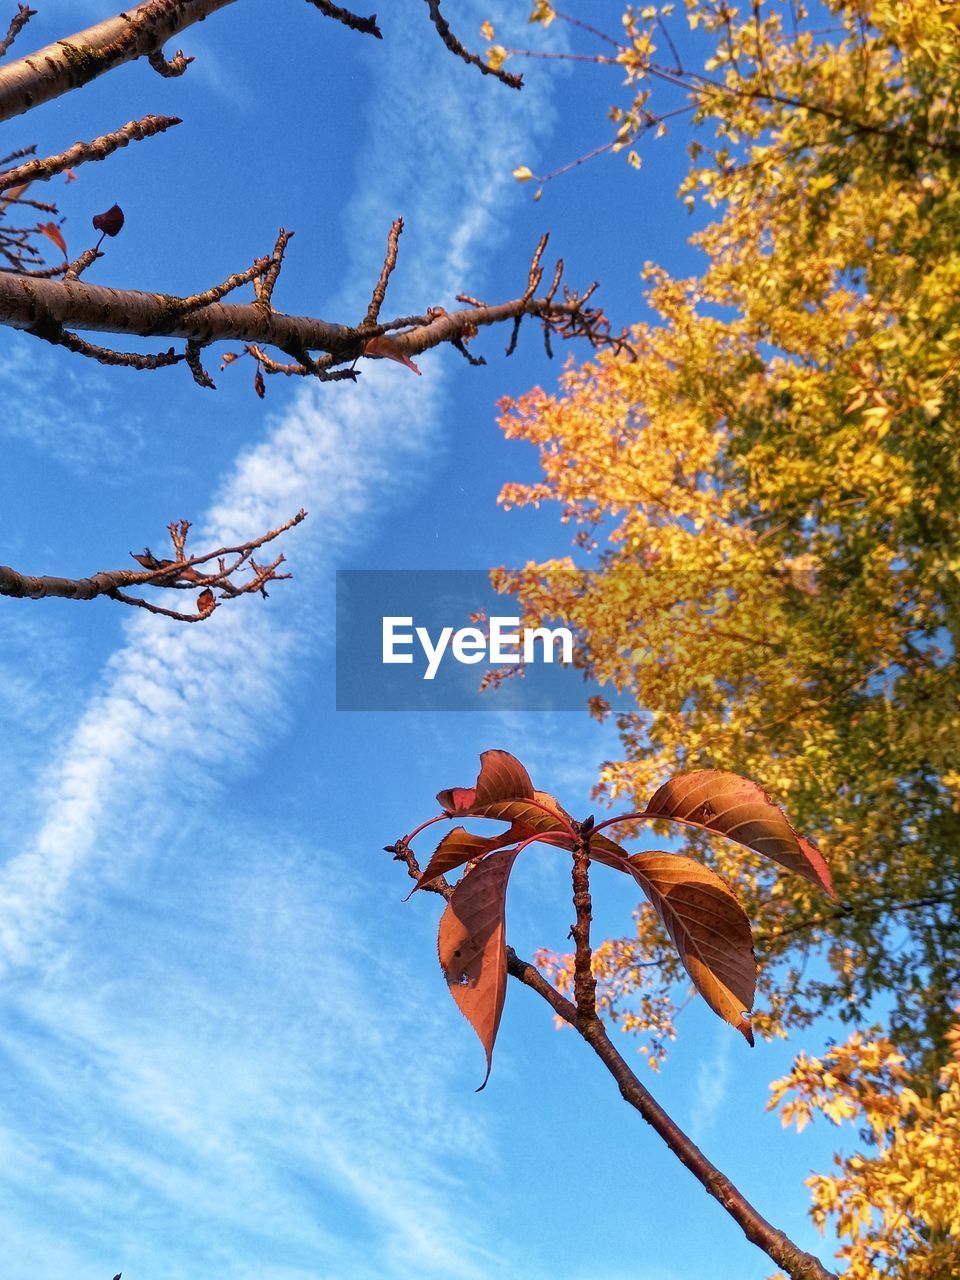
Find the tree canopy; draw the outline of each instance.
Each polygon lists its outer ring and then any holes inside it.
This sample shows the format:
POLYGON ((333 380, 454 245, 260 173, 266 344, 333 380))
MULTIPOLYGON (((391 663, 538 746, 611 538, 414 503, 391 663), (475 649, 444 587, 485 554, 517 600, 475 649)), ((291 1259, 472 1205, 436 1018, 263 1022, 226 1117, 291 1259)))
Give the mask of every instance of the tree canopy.
MULTIPOLYGON (((960 972, 956 919, 960 905, 960 516, 960 317, 957 282, 960 277, 960 44, 955 7, 922 0, 832 3, 807 9, 773 0, 742 6, 687 0, 686 23, 712 45, 703 73, 684 67, 671 4, 627 10, 622 34, 597 57, 624 69, 631 100, 614 111, 617 147, 636 152, 643 137, 662 131, 680 96, 693 121, 690 167, 678 198, 710 219, 692 238, 705 263, 698 274, 676 279, 651 262, 644 267, 651 316, 632 329, 631 350, 568 369, 557 394, 536 389, 502 405, 505 432, 538 447, 543 479, 503 489, 505 507, 556 500, 575 529, 576 553, 497 575, 536 619, 561 616, 579 627, 584 673, 614 692, 591 702, 596 715, 616 714, 624 753, 603 767, 599 792, 638 798, 674 769, 725 769, 761 779, 827 854, 842 906, 825 912, 802 881, 781 882, 719 850, 708 854, 758 921, 764 1013, 754 1025, 777 1036, 827 1013, 853 1024, 882 1023, 897 1064, 893 1082, 916 1091, 890 1129, 936 1117, 935 1096, 948 1097, 960 972)), ((904 1211, 898 1227, 869 1189, 901 1177, 875 1125, 879 1153, 866 1166, 846 1165, 840 1232, 852 1236, 852 1274, 944 1274, 944 1257, 957 1261, 955 1206, 904 1211), (883 1218, 877 1256, 856 1243, 873 1203, 883 1218)), ((635 937, 613 940, 600 952, 604 1000, 626 1027, 653 1035, 654 1061, 671 1031, 679 973, 662 928, 649 910, 640 910, 635 937)), ((874 1115, 862 1063, 846 1080, 859 1100, 833 1115, 874 1115)), ((550 5, 537 5, 532 17, 545 24, 558 17, 550 5)), ((836 1106, 838 1084, 827 1084, 818 1106, 836 1106)), ((818 1183, 818 1214, 838 1204, 818 1183)))

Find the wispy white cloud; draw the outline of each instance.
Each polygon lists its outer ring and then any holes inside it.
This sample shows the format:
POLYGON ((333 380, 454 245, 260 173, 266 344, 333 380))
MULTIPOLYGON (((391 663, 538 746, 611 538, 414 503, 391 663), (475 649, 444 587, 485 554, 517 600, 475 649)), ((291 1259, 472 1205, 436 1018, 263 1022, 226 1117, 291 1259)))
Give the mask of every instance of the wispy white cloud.
MULTIPOLYGON (((226 476, 198 533, 218 540, 261 531, 305 504, 312 516, 288 541, 297 567, 297 595, 278 591, 268 607, 226 608, 201 628, 175 627, 155 618, 132 618, 94 696, 53 754, 36 797, 41 821, 0 871, 0 965, 14 1004, 5 1078, 16 1082, 1 1111, 0 1144, 22 1152, 4 1174, 20 1220, 22 1274, 88 1273, 112 1263, 104 1243, 135 1259, 140 1277, 192 1275, 293 1277, 478 1276, 505 1262, 486 1256, 479 1231, 462 1209, 467 1197, 458 1162, 482 1159, 483 1138, 442 1095, 450 1058, 426 1014, 368 948, 360 904, 313 891, 303 864, 279 865, 272 846, 251 853, 258 871, 245 875, 218 858, 216 879, 195 873, 184 840, 203 840, 226 790, 284 725, 297 682, 297 660, 315 644, 334 568, 388 510, 395 487, 424 474, 442 446, 443 362, 436 360, 420 380, 393 366, 371 366, 357 388, 304 387, 226 476), (159 848, 176 869, 176 891, 147 905, 138 897, 138 875, 154 892, 159 848), (62 1206, 70 1248, 50 1239, 38 1201, 48 1195, 62 1206), (394 1089, 398 1043, 415 1046, 394 1089), (190 1239, 166 1239, 172 1211, 190 1239), (232 912, 214 885, 243 900, 232 912), (23 1127, 28 1110, 45 1121, 23 1127)), ((410 228, 392 302, 443 300, 496 241, 512 151, 528 137, 542 103, 489 93, 490 86, 451 59, 432 59, 440 81, 431 92, 430 139, 417 153, 374 134, 362 171, 377 174, 376 191, 354 204, 385 227, 403 200, 410 228)), ((432 29, 401 31, 383 51, 371 120, 389 119, 394 139, 424 129, 422 95, 414 90, 432 29)), ((351 277, 366 288, 371 263, 357 259, 351 277)), ((489 6, 477 4, 463 20, 476 27, 489 6)))
POLYGON ((256 843, 230 847, 244 872, 226 877, 221 864, 177 862, 175 880, 154 877, 152 901, 128 900, 103 913, 112 932, 87 935, 65 966, 36 983, 13 983, 14 1031, 0 1051, 5 1085, 29 1105, 36 1120, 26 1135, 0 1120, 0 1149, 20 1149, 0 1170, 3 1200, 20 1219, 16 1234, 50 1261, 29 1197, 41 1185, 74 1245, 74 1263, 84 1275, 95 1259, 144 1277, 194 1275, 201 1259, 205 1275, 388 1276, 480 1277, 493 1263, 470 1226, 466 1177, 489 1162, 481 1131, 449 1105, 436 1083, 450 1057, 442 1020, 406 989, 384 954, 343 946, 344 929, 360 905, 346 892, 310 874, 318 857, 256 843), (163 1236, 172 1217, 180 1238, 163 1236), (82 1111, 68 1114, 75 1098, 83 1098, 82 1111))
MULTIPOLYGON (((0 876, 0 961, 25 962, 33 945, 47 937, 67 889, 92 858, 114 802, 116 791, 156 790, 157 778, 175 760, 178 770, 245 757, 282 723, 292 660, 304 642, 304 618, 313 600, 312 620, 319 623, 318 591, 330 590, 333 568, 387 510, 392 496, 441 446, 442 370, 436 361, 420 380, 400 369, 369 364, 358 387, 304 387, 260 442, 242 452, 196 535, 201 539, 245 537, 280 522, 303 503, 312 516, 287 542, 298 569, 298 604, 279 598, 269 608, 225 609, 201 628, 168 627, 151 618, 137 618, 126 626, 127 643, 108 663, 102 687, 49 768, 40 794, 50 814, 25 851, 11 858, 0 876)), ((544 104, 497 94, 453 59, 430 59, 437 69, 430 124, 433 143, 422 151, 396 148, 393 138, 422 129, 423 105, 414 71, 435 35, 428 24, 395 34, 380 67, 371 119, 390 118, 390 134, 374 127, 361 170, 379 175, 376 184, 365 183, 348 216, 370 226, 378 209, 393 211, 403 201, 409 212, 404 264, 390 299, 402 310, 404 287, 422 304, 425 291, 443 293, 459 286, 468 246, 463 229, 471 226, 474 258, 486 252, 497 235, 500 203, 511 184, 504 156, 529 130, 544 104)), ((362 257, 370 242, 365 238, 351 277, 365 282, 377 274, 362 257)))
POLYGON ((0 365, 0 395, 6 410, 0 417, 0 438, 30 445, 47 463, 52 460, 73 473, 85 474, 95 470, 106 483, 119 483, 126 472, 118 465, 140 456, 144 445, 141 417, 103 370, 79 358, 69 361, 54 358, 54 351, 37 340, 6 331, 0 365))
POLYGON ((729 1028, 723 1025, 716 1034, 714 1053, 702 1062, 697 1071, 696 1088, 696 1099, 691 1126, 691 1136, 699 1143, 712 1129, 728 1096, 731 1073, 732 1054, 734 1049, 734 1038, 729 1035, 729 1028))

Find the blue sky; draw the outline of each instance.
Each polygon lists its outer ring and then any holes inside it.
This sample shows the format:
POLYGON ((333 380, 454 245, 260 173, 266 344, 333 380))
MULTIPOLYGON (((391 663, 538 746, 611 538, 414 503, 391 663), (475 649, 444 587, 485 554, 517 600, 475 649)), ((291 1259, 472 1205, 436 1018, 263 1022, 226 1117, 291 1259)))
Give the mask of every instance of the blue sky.
MULTIPOLYGON (((105 1280, 121 1269, 128 1280, 469 1279, 496 1275, 542 1280, 760 1280, 772 1269, 632 1112, 586 1049, 525 989, 510 989, 490 1085, 479 1095, 483 1054, 446 992, 434 951, 439 900, 407 890, 381 846, 433 811, 438 787, 472 782, 481 749, 506 747, 573 810, 586 810, 599 762, 617 751, 613 733, 579 713, 336 713, 332 645, 336 569, 485 568, 567 550, 556 512, 501 512, 495 499, 503 481, 536 477, 532 452, 503 438, 494 420, 497 397, 557 378, 532 328, 508 362, 501 331, 478 339, 489 366, 471 370, 454 351, 424 355, 422 379, 391 363, 368 364, 357 387, 268 384, 265 404, 255 398, 246 361, 216 375, 218 393, 200 392, 181 368, 148 375, 100 368, 5 330, 0 336, 3 561, 29 572, 83 573, 124 564, 127 550, 161 546, 167 521, 189 515, 197 542, 255 534, 305 506, 312 514, 284 543, 296 580, 191 628, 97 604, 6 602, 0 609, 0 779, 5 805, 0 880, 0 1223, 7 1280, 105 1280)), ((46 154, 150 111, 184 116, 181 127, 55 184, 71 250, 85 248, 90 216, 119 200, 128 223, 89 279, 180 294, 207 287, 271 249, 279 224, 296 230, 275 304, 342 320, 363 315, 392 217, 407 220, 386 311, 451 303, 459 289, 493 299, 519 293, 536 237, 547 228, 574 284, 601 279, 601 297, 616 325, 640 315, 643 260, 690 269, 689 220, 672 196, 685 164, 681 135, 648 150, 639 176, 609 157, 549 186, 539 205, 509 175, 518 163, 545 171, 603 140, 613 78, 532 66, 518 95, 449 57, 416 4, 382 6, 383 43, 362 39, 296 3, 229 8, 178 40, 197 59, 183 80, 165 81, 139 63, 5 127, 9 148, 35 141, 46 154)), ((768 1082, 789 1065, 786 1045, 747 1047, 697 1001, 687 1008, 656 1094, 767 1216, 809 1248, 829 1253, 806 1220, 805 1174, 828 1166, 838 1135, 815 1126, 797 1138, 764 1111, 768 1082)), ((563 944, 569 921, 566 867, 554 852, 534 850, 515 874, 508 933, 520 953, 563 944)), ((42 9, 20 41, 20 53, 114 13, 113 4, 62 1, 42 9)), ((509 43, 508 0, 462 0, 450 17, 469 42, 489 16, 509 43)), ((598 932, 627 928, 633 898, 597 872, 598 932)), ((591 11, 616 26, 618 5, 596 0, 591 11)))

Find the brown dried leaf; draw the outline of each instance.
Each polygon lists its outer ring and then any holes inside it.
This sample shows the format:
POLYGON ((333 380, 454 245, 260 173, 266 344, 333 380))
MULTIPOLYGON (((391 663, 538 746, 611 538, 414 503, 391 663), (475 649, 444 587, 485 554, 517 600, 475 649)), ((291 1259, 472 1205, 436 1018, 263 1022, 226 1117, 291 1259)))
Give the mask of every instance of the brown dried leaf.
POLYGON ((111 208, 103 213, 96 215, 92 218, 92 224, 94 228, 111 237, 118 235, 122 228, 125 220, 123 211, 118 204, 114 204, 111 208))
POLYGON ((143 553, 130 553, 132 557, 145 569, 152 571, 160 568, 165 564, 172 563, 168 561, 164 562, 160 560, 151 552, 149 548, 145 548, 143 553))
POLYGON ((677 775, 659 788, 647 805, 643 816, 673 820, 718 834, 768 857, 835 896, 828 866, 816 845, 796 832, 781 810, 757 784, 732 773, 712 769, 677 775))
POLYGON ((47 223, 38 225, 38 231, 54 243, 66 257, 67 255, 67 245, 59 227, 52 221, 47 223))
POLYGON ((516 758, 506 751, 495 749, 482 752, 480 772, 475 787, 446 789, 438 793, 437 799, 444 811, 451 815, 488 816, 484 810, 500 802, 523 798, 532 799, 535 793, 532 783, 526 770, 516 758))
POLYGON ((24 194, 31 184, 31 181, 7 188, 0 196, 0 209, 4 208, 7 204, 15 202, 24 194))
MULTIPOLYGON (((575 842, 570 833, 573 820, 552 795, 534 789, 525 767, 507 751, 491 750, 481 754, 481 769, 475 788, 454 787, 440 792, 437 797, 442 809, 451 816, 488 818, 507 822, 511 826, 490 847, 498 848, 539 834, 545 843, 566 849, 573 849, 575 842)), ((620 845, 599 834, 592 840, 591 857, 600 862, 625 859, 626 854, 620 845)), ((456 862, 446 861, 444 872, 454 869, 478 854, 469 854, 456 862)), ((441 872, 432 869, 432 859, 428 869, 431 879, 441 872)), ((424 872, 417 887, 426 882, 428 872, 424 872)), ((440 853, 443 841, 433 857, 440 853)))
POLYGON ((504 1003, 507 973, 505 942, 505 897, 508 879, 517 855, 516 850, 511 849, 490 854, 459 882, 440 921, 438 944, 439 959, 453 998, 476 1032, 485 1050, 487 1067, 480 1089, 485 1087, 490 1073, 493 1049, 504 1003))
POLYGON ((265 396, 265 383, 262 368, 258 362, 256 370, 254 382, 254 388, 257 395, 262 400, 265 396))
POLYGON ((393 360, 404 365, 420 376, 421 372, 416 364, 399 348, 394 340, 386 336, 379 336, 366 341, 361 354, 371 358, 385 358, 393 360))
POLYGON ((206 616, 211 613, 216 606, 216 602, 212 590, 206 588, 200 594, 197 601, 197 605, 198 613, 202 616, 206 616))
POLYGON ((755 994, 756 972, 750 921, 729 887, 712 870, 685 856, 659 852, 632 855, 623 869, 632 874, 663 921, 691 979, 710 1007, 743 1034, 752 1047, 754 1040, 749 1018, 755 994))
POLYGON ((462 827, 457 827, 448 832, 440 842, 414 887, 414 891, 442 875, 486 854, 519 842, 531 833, 514 823, 509 829, 498 836, 483 837, 469 833, 462 827))

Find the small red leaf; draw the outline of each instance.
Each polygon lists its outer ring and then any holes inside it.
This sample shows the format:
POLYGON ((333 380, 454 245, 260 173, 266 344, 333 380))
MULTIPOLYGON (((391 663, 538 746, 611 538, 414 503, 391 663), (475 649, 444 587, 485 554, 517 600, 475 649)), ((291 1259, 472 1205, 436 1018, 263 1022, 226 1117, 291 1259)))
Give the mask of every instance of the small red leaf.
POLYGON ((420 376, 421 372, 416 364, 399 348, 394 340, 385 336, 380 336, 368 340, 362 350, 362 354, 371 358, 385 358, 393 360, 404 365, 420 376))
POLYGON ((118 204, 114 204, 110 209, 93 217, 92 224, 95 229, 111 237, 115 237, 120 231, 124 224, 124 213, 118 204))
POLYGON ((254 384, 254 388, 257 395, 262 400, 265 396, 265 384, 261 366, 258 363, 255 375, 254 384))
POLYGON ((508 879, 517 855, 515 848, 490 854, 459 882, 439 923, 438 956, 452 996, 480 1039, 486 1053, 487 1069, 480 1089, 485 1087, 490 1073, 493 1049, 504 1003, 507 973, 505 941, 505 898, 508 879))
POLYGON ((216 602, 212 590, 206 588, 200 594, 197 601, 197 605, 198 613, 202 616, 206 616, 213 611, 216 606, 216 602))
POLYGON ((57 246, 66 258, 67 254, 67 248, 65 240, 58 226, 52 222, 39 225, 37 229, 57 246))

